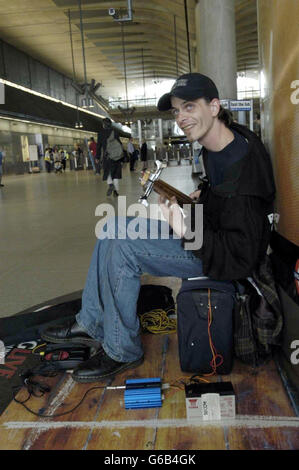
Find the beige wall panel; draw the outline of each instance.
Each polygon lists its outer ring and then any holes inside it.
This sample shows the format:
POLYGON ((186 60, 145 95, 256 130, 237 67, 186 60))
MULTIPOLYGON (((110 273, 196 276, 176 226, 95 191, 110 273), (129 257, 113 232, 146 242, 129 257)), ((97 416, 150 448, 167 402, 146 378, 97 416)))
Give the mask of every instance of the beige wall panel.
POLYGON ((277 189, 277 209, 280 214, 280 221, 278 227, 279 233, 299 246, 299 0, 258 0, 258 21, 261 74, 261 90, 262 124, 264 141, 270 152, 273 160, 277 189), (292 83, 297 80, 297 88, 291 88, 292 83))

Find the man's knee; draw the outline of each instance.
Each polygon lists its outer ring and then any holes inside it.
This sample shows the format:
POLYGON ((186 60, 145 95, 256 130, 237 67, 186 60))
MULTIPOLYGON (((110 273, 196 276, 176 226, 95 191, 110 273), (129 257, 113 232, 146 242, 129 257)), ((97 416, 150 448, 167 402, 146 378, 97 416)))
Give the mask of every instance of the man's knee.
POLYGON ((100 239, 108 239, 112 240, 117 239, 126 239, 127 237, 127 226, 130 219, 130 218, 122 216, 118 216, 114 217, 109 217, 106 222, 103 226, 101 231, 98 237, 100 239))

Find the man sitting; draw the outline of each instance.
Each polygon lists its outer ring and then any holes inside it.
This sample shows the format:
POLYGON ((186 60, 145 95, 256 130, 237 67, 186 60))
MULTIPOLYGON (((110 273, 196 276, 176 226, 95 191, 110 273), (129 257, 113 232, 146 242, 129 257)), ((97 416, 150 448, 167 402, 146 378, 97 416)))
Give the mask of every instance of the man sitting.
POLYGON ((81 364, 73 373, 74 380, 81 382, 94 382, 111 376, 143 363, 143 352, 138 318, 136 311, 141 275, 145 272, 154 276, 171 276, 187 278, 205 275, 217 280, 235 280, 249 277, 265 253, 269 241, 270 227, 267 215, 271 212, 275 194, 275 188, 270 158, 258 136, 243 126, 231 122, 230 116, 220 105, 218 90, 211 79, 199 73, 190 73, 178 78, 170 92, 159 98, 158 107, 160 111, 171 110, 176 121, 191 143, 197 141, 203 146, 203 159, 207 176, 201 189, 191 193, 191 197, 203 205, 203 221, 197 225, 192 210, 190 217, 185 219, 174 197, 170 202, 160 195, 159 204, 167 222, 139 219, 143 232, 138 239, 130 218, 118 218, 108 222, 106 235, 102 234, 95 246, 82 299, 82 307, 75 321, 48 328, 41 336, 47 341, 55 342, 76 341, 90 342, 97 340, 101 345, 101 349, 87 361, 81 364), (194 234, 203 231, 203 246, 188 249, 186 235, 188 226, 192 227, 194 234), (152 223, 156 224, 158 237, 150 237, 152 223), (168 238, 162 237, 162 233, 169 233, 168 238))

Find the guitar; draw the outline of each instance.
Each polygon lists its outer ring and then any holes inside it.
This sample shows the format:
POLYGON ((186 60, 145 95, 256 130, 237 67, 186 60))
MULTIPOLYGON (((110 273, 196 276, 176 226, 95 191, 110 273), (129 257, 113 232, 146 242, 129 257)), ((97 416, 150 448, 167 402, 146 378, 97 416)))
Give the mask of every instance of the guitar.
POLYGON ((167 183, 163 180, 159 179, 162 171, 167 165, 158 160, 157 159, 156 163, 157 169, 153 173, 149 170, 146 170, 143 174, 140 180, 141 184, 144 189, 144 194, 140 197, 138 201, 147 207, 148 205, 147 199, 153 190, 160 195, 164 197, 169 200, 174 196, 175 196, 180 207, 183 207, 184 204, 194 204, 194 201, 188 196, 167 183))

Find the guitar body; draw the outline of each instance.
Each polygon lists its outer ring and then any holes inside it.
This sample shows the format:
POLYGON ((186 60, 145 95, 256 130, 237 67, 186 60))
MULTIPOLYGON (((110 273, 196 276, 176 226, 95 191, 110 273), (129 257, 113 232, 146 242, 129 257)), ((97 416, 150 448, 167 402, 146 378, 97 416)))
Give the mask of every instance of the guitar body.
POLYGON ((153 174, 150 170, 144 171, 140 179, 141 185, 144 189, 144 194, 139 198, 139 202, 144 204, 147 208, 148 204, 147 200, 152 190, 169 200, 170 200, 174 195, 179 205, 182 209, 184 204, 194 204, 194 201, 188 196, 167 183, 160 179, 160 175, 163 169, 166 165, 159 161, 156 161, 157 169, 153 174))

